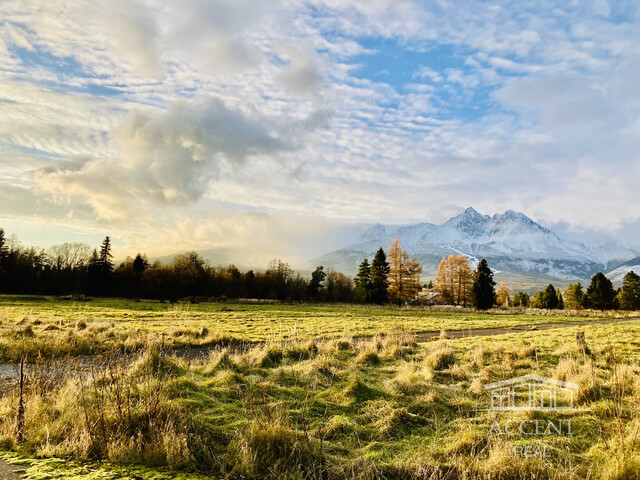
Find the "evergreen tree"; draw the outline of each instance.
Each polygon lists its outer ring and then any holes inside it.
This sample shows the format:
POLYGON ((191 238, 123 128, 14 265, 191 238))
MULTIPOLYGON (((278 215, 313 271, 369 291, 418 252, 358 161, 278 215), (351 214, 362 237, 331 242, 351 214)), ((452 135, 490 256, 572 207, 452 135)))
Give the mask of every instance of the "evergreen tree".
POLYGON ((88 278, 88 283, 87 287, 90 294, 95 294, 99 293, 99 286, 101 282, 102 273, 102 269, 99 255, 97 249, 94 249, 89 260, 87 268, 88 278))
POLYGON ((558 309, 558 298, 557 293, 555 287, 550 283, 546 288, 543 294, 542 304, 542 308, 549 309, 558 309))
POLYGON ((602 272, 598 272, 592 277, 591 282, 586 292, 586 305, 590 308, 603 310, 616 308, 616 293, 611 282, 602 272))
POLYGON ((486 260, 482 259, 478 265, 474 277, 474 281, 472 289, 474 305, 476 309, 485 310, 492 308, 496 301, 495 282, 493 279, 493 274, 486 260))
POLYGON ((5 262, 7 255, 7 251, 5 235, 4 229, 0 228, 0 291, 5 292, 5 277, 4 273, 5 269, 5 262))
POLYGON ((388 288, 389 284, 388 279, 390 268, 386 258, 386 254, 382 248, 379 248, 371 264, 371 301, 378 304, 383 304, 388 303, 389 299, 388 292, 388 288))
POLYGON ((565 308, 569 309, 573 309, 577 310, 582 308, 584 303, 584 293, 582 284, 578 282, 574 284, 569 284, 565 292, 564 297, 564 304, 565 308))
POLYGON ((531 297, 530 303, 533 308, 547 308, 545 307, 544 298, 544 292, 542 291, 537 291, 532 298, 531 297))
POLYGON ((371 285, 371 269, 367 257, 360 263, 359 267, 358 272, 354 280, 357 286, 362 287, 366 289, 369 289, 371 285))
POLYGON ((8 253, 7 250, 5 234, 4 230, 0 227, 0 266, 1 266, 8 253))
POLYGON ((145 271, 149 266, 146 256, 147 255, 143 256, 139 253, 138 253, 133 261, 132 266, 132 267, 135 272, 141 273, 145 271))
POLYGON ((557 287, 556 292, 558 301, 557 308, 557 309, 562 310, 564 309, 564 299, 560 289, 558 288, 557 287))
POLYGON ((640 277, 634 271, 630 271, 625 276, 623 280, 623 284, 618 297, 620 308, 624 310, 640 310, 640 277))
POLYGON ((323 266, 317 266, 315 270, 312 273, 311 279, 308 285, 308 291, 309 297, 313 300, 318 300, 324 280, 326 279, 326 274, 324 271, 323 266))
POLYGON ((112 248, 109 236, 106 236, 102 243, 100 250, 100 255, 99 257, 100 261, 101 269, 104 274, 110 274, 113 270, 113 261, 112 248))
POLYGON ((526 308, 530 306, 530 296, 525 292, 519 291, 514 294, 512 301, 513 307, 517 307, 521 306, 526 308))
POLYGON ((90 272, 96 272, 100 270, 101 270, 100 265, 100 259, 98 254, 97 249, 94 249, 91 255, 91 257, 88 264, 88 268, 90 272))
POLYGON ((361 301, 368 302, 371 300, 371 291, 372 287, 371 280, 371 267, 369 263, 367 257, 360 263, 359 267, 358 272, 354 280, 356 287, 358 296, 361 301))

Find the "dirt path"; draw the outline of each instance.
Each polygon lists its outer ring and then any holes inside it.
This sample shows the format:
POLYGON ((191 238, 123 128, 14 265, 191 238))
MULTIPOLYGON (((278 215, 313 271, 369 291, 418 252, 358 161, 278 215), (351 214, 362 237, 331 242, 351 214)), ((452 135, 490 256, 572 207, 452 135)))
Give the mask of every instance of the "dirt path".
POLYGON ((4 459, 0 458, 0 479, 5 480, 19 480, 23 478, 24 468, 7 463, 4 459))
MULTIPOLYGON (((456 330, 445 330, 446 337, 455 339, 473 337, 479 337, 524 332, 529 332, 553 329, 569 328, 574 327, 581 326, 600 325, 616 323, 624 323, 640 320, 637 318, 606 318, 608 319, 575 321, 569 322, 556 322, 513 326, 509 327, 475 328, 456 330)), ((442 331, 429 331, 416 333, 417 341, 421 342, 432 340, 440 336, 442 331)))

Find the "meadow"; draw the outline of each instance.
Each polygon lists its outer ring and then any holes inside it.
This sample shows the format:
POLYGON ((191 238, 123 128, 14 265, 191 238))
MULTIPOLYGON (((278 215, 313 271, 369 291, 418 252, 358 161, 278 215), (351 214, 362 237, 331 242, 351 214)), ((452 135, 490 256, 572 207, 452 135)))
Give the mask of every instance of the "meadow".
POLYGON ((571 325, 586 318, 559 313, 494 311, 486 313, 344 306, 232 303, 181 305, 96 299, 83 304, 44 299, 5 297, 2 303, 2 351, 6 360, 34 352, 28 341, 52 344, 45 355, 33 356, 24 390, 24 439, 19 443, 16 436, 19 390, 15 384, 5 385, 0 398, 0 445, 5 462, 22 466, 22 479, 114 479, 291 478, 346 479, 407 478, 442 479, 640 479, 640 319, 614 319, 608 324, 571 325), (532 373, 577 383, 576 412, 488 412, 486 383, 532 373), (528 435, 501 435, 491 431, 492 421, 556 421, 571 418, 572 434, 528 435), (84 370, 56 368, 61 355, 87 355, 84 349, 69 348, 81 336, 91 353, 100 353, 101 363, 84 370), (534 329, 488 336, 449 338, 457 330, 530 324, 534 329), (526 457, 514 454, 516 446, 543 447, 546 456, 526 457), (200 347, 196 355, 176 355, 175 347, 200 347), (421 341, 420 332, 443 331, 431 341, 421 341), (587 351, 576 343, 576 332, 585 331, 587 351), (559 325, 551 330, 535 330, 535 326, 551 321, 559 325), (26 337, 14 332, 31 327, 26 337))
POLYGON ((117 299, 94 299, 85 302, 62 301, 54 297, 0 296, 0 361, 17 361, 23 356, 33 359, 37 357, 85 356, 113 352, 129 353, 139 351, 154 342, 175 349, 246 345, 269 341, 372 336, 381 332, 414 334, 494 328, 513 329, 551 323, 565 323, 634 316, 627 312, 554 312, 531 310, 492 310, 488 312, 477 312, 470 309, 406 308, 369 306, 258 302, 184 303, 165 303, 157 301, 136 301, 117 299))

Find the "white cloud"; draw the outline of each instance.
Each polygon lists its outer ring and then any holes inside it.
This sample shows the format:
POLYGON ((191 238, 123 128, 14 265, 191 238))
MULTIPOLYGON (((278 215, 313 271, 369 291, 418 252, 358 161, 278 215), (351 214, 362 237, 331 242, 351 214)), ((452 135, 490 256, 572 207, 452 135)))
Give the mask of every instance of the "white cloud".
POLYGON ((301 46, 287 45, 281 48, 289 60, 289 67, 280 74, 278 78, 286 88, 295 94, 304 94, 306 93, 317 94, 323 82, 323 78, 319 68, 317 56, 315 51, 309 44, 301 46))
MULTIPOLYGON (((0 201, 19 200, 24 218, 37 209, 81 223, 108 224, 142 244, 145 237, 163 245, 163 230, 181 232, 167 243, 174 245, 189 232, 203 246, 209 238, 268 238, 267 230, 280 228, 269 222, 243 230, 245 220, 224 213, 225 208, 259 210, 286 216, 324 217, 342 221, 407 222, 442 219, 468 204, 487 212, 516 208, 546 221, 605 226, 612 230, 639 218, 633 207, 640 199, 636 187, 640 95, 636 86, 640 65, 636 51, 640 34, 637 13, 626 12, 627 22, 611 21, 624 8, 617 2, 551 2, 544 10, 521 2, 373 0, 369 2, 329 0, 236 0, 140 1, 33 0, 0 3, 0 106, 0 146, 11 161, 0 163, 0 183, 13 187, 0 201), (393 75, 366 77, 354 62, 376 62, 376 39, 434 60, 409 67, 404 79, 394 82, 393 75), (197 213, 214 218, 199 231, 197 213), (216 220, 225 218, 225 233, 215 233, 216 220), (40 64, 29 60, 40 56, 47 60, 40 64), (179 216, 190 219, 180 229, 179 216), (235 221, 243 234, 231 232, 235 221)), ((381 71, 394 65, 377 65, 381 71)))
POLYGON ((274 159, 279 154, 294 148, 295 140, 287 137, 292 126, 266 118, 253 109, 246 110, 225 104, 220 98, 198 97, 193 102, 174 102, 166 112, 157 114, 138 111, 131 112, 122 126, 115 130, 113 136, 119 150, 119 158, 111 160, 103 159, 89 160, 70 168, 45 168, 36 172, 35 179, 40 191, 47 192, 57 198, 82 197, 93 207, 99 217, 107 219, 121 219, 126 217, 128 211, 138 206, 139 201, 148 200, 159 203, 188 204, 200 198, 207 190, 212 180, 222 175, 229 175, 251 158, 265 156, 274 159))

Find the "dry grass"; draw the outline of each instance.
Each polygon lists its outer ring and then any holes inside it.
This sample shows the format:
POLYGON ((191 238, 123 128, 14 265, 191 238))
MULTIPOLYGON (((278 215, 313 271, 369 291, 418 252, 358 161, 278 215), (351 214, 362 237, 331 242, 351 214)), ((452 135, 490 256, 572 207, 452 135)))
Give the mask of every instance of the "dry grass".
MULTIPOLYGON (((246 348, 219 345, 199 356, 178 358, 162 347, 162 339, 128 335, 117 341, 141 342, 136 355, 108 354, 100 363, 61 369, 44 357, 30 367, 25 398, 25 441, 16 442, 17 389, 5 390, 0 397, 0 446, 33 456, 56 457, 94 465, 94 460, 152 468, 156 479, 168 474, 185 480, 192 471, 219 478, 273 479, 314 478, 328 479, 429 478, 436 480, 463 478, 471 480, 535 478, 580 479, 622 479, 639 477, 640 425, 640 352, 637 341, 640 322, 585 328, 592 355, 585 355, 575 348, 575 329, 507 334, 490 338, 445 339, 419 345, 411 335, 376 335, 367 340, 342 335, 338 338, 292 341, 279 340, 246 348), (488 397, 484 384, 530 372, 579 383, 579 411, 574 414, 576 429, 571 436, 554 435, 535 439, 522 435, 502 436, 488 433, 496 412, 486 412, 488 397), (553 455, 550 460, 514 456, 514 447, 528 442, 547 446, 553 455)), ((101 335, 118 334, 106 319, 94 323, 87 315, 85 329, 61 330, 77 339, 100 341, 101 335)), ((209 341, 215 328, 174 328, 163 340, 209 341)), ((30 327, 34 335, 23 333, 21 339, 37 341, 46 327, 59 325, 31 314, 22 316, 16 330, 30 327)), ((503 415, 516 421, 546 419, 545 414, 528 412, 503 415)))
POLYGON ((429 350, 429 352, 424 359, 424 363, 431 368, 435 370, 442 370, 451 367, 455 362, 455 351, 454 347, 444 341, 438 341, 429 350))

